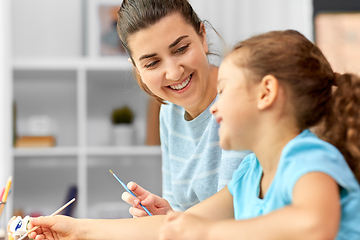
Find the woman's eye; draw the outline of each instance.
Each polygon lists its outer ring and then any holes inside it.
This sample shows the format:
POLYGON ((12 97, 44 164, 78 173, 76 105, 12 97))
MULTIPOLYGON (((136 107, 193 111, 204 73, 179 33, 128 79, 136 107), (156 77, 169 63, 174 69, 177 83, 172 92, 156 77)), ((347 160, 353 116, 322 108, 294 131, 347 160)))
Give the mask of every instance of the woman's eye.
POLYGON ((150 68, 155 66, 159 61, 157 60, 158 61, 154 61, 150 63, 145 65, 145 68, 150 68))
POLYGON ((188 49, 189 45, 188 43, 186 46, 180 47, 180 48, 175 51, 177 52, 181 52, 179 53, 186 51, 188 49))

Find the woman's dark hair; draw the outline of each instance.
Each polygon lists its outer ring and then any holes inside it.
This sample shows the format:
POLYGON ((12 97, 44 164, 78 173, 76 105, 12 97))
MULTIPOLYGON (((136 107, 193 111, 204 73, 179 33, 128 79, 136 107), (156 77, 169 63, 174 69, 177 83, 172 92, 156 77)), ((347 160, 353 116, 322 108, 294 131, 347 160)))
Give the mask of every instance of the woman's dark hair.
POLYGON ((319 48, 297 31, 289 30, 285 31, 275 31, 255 36, 239 43, 229 55, 241 53, 241 57, 234 58, 235 64, 248 69, 258 80, 267 75, 273 75, 285 88, 290 90, 289 97, 293 107, 298 126, 302 130, 316 126, 316 133, 323 139, 337 147, 344 156, 355 175, 360 183, 360 77, 354 74, 341 74, 334 73, 330 65, 319 48))
MULTIPOLYGON (((118 21, 117 26, 119 37, 124 48, 135 66, 131 51, 128 44, 128 37, 132 34, 149 27, 153 25, 165 17, 172 13, 179 13, 183 18, 186 21, 190 24, 199 35, 201 35, 201 21, 187 0, 124 0, 118 12, 118 21)), ((164 103, 164 100, 154 95, 142 81, 139 75, 134 71, 135 78, 142 89, 150 95, 156 98, 159 102, 164 103)))

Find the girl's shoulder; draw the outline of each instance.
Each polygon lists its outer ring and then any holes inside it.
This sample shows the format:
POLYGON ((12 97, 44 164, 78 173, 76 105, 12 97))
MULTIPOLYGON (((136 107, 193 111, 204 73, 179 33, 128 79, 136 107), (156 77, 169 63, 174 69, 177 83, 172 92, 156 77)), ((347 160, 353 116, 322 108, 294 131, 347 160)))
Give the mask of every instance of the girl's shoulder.
POLYGON ((306 130, 289 142, 284 148, 280 160, 277 173, 282 180, 286 179, 287 186, 290 194, 294 186, 301 176, 311 172, 322 172, 327 174, 333 178, 339 185, 346 189, 351 190, 349 189, 358 190, 358 183, 354 175, 343 156, 338 149, 329 143, 320 139, 308 130, 306 130))
POLYGON ((341 153, 336 147, 329 143, 325 141, 320 139, 313 133, 308 130, 305 130, 289 142, 284 148, 282 152, 281 158, 285 161, 289 161, 294 162, 299 161, 303 162, 305 161, 309 161, 314 163, 318 162, 327 161, 325 162, 331 161, 335 163, 342 164, 345 160, 341 153))

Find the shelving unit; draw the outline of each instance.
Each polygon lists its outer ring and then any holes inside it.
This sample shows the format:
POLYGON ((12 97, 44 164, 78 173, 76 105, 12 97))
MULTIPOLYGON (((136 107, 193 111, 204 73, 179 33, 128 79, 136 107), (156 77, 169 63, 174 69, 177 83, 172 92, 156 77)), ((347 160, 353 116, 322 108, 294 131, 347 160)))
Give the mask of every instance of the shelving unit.
POLYGON ((120 186, 109 173, 110 168, 125 182, 134 180, 156 194, 161 194, 161 152, 159 146, 145 146, 144 141, 146 126, 146 109, 148 96, 140 90, 133 78, 131 65, 125 58, 103 59, 94 60, 83 57, 64 59, 15 59, 12 66, 13 70, 13 77, 14 99, 16 103, 18 134, 21 132, 27 118, 34 114, 44 114, 51 117, 56 123, 57 133, 56 138, 58 146, 51 148, 15 148, 12 152, 14 163, 14 210, 21 210, 26 214, 34 214, 38 211, 42 214, 49 214, 66 200, 67 191, 70 186, 76 185, 78 189, 78 196, 76 204, 76 217, 128 217, 127 206, 122 205, 121 195, 124 190, 120 186), (110 113, 113 108, 127 104, 135 111, 136 145, 128 146, 114 146, 111 137, 110 113), (113 213, 108 206, 113 206, 113 213))
POLYGON ((128 205, 121 200, 122 188, 109 172, 111 168, 124 182, 135 181, 156 194, 161 194, 161 152, 159 146, 144 146, 148 96, 140 90, 132 76, 132 67, 125 57, 106 57, 98 56, 88 43, 97 25, 92 16, 88 15, 88 6, 93 0, 46 1, 6 0, 12 29, 8 36, 12 46, 12 57, 9 61, 11 84, 9 96, 16 104, 16 120, 17 134, 22 135, 26 130, 28 120, 31 116, 45 115, 55 122, 55 130, 56 146, 51 148, 13 148, 9 150, 10 166, 13 177, 13 189, 8 206, 18 214, 20 209, 25 214, 50 214, 66 202, 67 192, 71 186, 76 185, 78 190, 75 216, 80 218, 89 217, 128 217, 128 205), (135 145, 115 147, 112 140, 112 127, 110 121, 111 109, 128 104, 135 112, 135 126, 136 130, 135 145))

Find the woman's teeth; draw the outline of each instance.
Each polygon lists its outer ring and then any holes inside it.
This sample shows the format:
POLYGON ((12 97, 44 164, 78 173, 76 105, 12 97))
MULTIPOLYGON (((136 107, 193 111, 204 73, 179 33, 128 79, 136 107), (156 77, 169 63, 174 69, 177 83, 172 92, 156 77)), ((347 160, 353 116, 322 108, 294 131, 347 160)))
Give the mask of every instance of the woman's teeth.
POLYGON ((170 85, 169 87, 175 90, 180 90, 186 87, 190 81, 191 80, 191 76, 193 75, 190 75, 186 80, 179 84, 175 85, 170 85))

